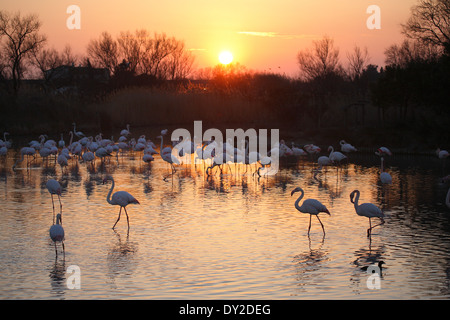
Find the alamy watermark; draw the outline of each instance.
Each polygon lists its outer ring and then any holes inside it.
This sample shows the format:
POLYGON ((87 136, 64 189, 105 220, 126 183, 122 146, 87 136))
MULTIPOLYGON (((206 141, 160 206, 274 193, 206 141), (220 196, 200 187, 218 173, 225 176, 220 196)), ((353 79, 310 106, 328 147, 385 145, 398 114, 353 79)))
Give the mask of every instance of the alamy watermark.
POLYGON ((69 265, 65 273, 70 274, 67 278, 66 284, 68 289, 81 289, 81 270, 79 266, 75 265, 69 265))
POLYGON ((71 5, 67 7, 66 12, 66 13, 71 15, 66 19, 66 25, 69 30, 74 30, 74 29, 78 30, 81 29, 81 10, 79 6, 77 5, 71 5))
POLYGON ((369 276, 366 281, 366 284, 367 288, 372 290, 377 289, 381 289, 381 270, 379 266, 376 265, 372 265, 367 268, 367 272, 369 276))

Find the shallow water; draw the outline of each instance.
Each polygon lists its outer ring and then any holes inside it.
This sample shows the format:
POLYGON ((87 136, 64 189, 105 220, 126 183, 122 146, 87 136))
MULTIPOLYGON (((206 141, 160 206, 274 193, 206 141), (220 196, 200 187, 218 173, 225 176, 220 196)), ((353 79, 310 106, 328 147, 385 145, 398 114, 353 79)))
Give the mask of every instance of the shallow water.
POLYGON ((448 173, 448 165, 432 157, 406 157, 396 156, 386 159, 386 169, 393 177, 393 185, 383 186, 378 182, 379 161, 375 156, 351 154, 349 163, 338 169, 330 167, 313 179, 314 162, 307 159, 285 159, 277 176, 258 178, 250 174, 242 174, 243 167, 227 169, 222 176, 217 172, 210 178, 206 177, 202 166, 178 166, 175 176, 162 180, 171 171, 158 155, 151 165, 143 163, 139 154, 111 158, 104 166, 98 160, 94 170, 83 163, 72 162, 63 174, 59 166, 39 160, 29 170, 20 167, 14 172, 10 169, 16 157, 15 151, 10 151, 7 158, 0 160, 0 200, 2 204, 2 216, 0 220, 0 298, 8 299, 446 299, 450 297, 450 211, 444 203, 449 184, 441 183, 440 178, 448 173), (58 257, 48 233, 53 218, 51 197, 44 185, 49 178, 56 178, 62 184, 63 224, 66 235, 64 257, 58 245, 58 257), (126 218, 123 214, 114 231, 112 227, 120 209, 105 202, 111 183, 103 184, 102 180, 107 173, 114 177, 117 190, 128 191, 140 201, 140 205, 129 205, 130 227, 128 234, 126 218), (299 185, 305 190, 305 198, 317 198, 330 209, 331 215, 319 214, 327 233, 324 237, 318 220, 313 216, 310 236, 307 235, 309 215, 298 212, 294 206, 298 192, 292 198, 290 192, 299 185), (382 208, 386 216, 385 224, 375 228, 371 237, 367 238, 368 218, 357 216, 348 195, 355 189, 361 190, 360 202, 371 202, 382 208), (370 275, 359 268, 381 261, 385 262, 378 289, 368 289, 367 282, 370 275), (65 271, 72 265, 77 265, 81 272, 81 289, 69 289, 67 281, 71 275, 65 271))

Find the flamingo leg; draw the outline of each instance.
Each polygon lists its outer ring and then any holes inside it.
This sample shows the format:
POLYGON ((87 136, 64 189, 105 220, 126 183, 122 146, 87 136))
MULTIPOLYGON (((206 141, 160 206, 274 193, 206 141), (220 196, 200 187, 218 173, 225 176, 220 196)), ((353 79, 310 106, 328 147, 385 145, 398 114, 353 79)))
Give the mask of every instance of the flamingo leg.
POLYGON ((371 229, 375 228, 376 227, 384 224, 385 223, 384 219, 380 218, 381 221, 382 222, 373 226, 371 226, 370 231, 371 234, 371 229))
POLYGON ((53 213, 53 224, 55 224, 55 210, 53 198, 53 194, 51 194, 52 203, 53 213))
POLYGON ((371 234, 371 230, 372 228, 371 223, 371 219, 369 216, 369 226, 370 226, 368 230, 367 231, 367 236, 368 238, 371 234))
POLYGON ((120 220, 121 211, 122 207, 120 207, 119 214, 118 218, 112 228, 113 230, 114 228, 119 220, 120 220))
POLYGON ((309 236, 311 225, 311 217, 313 216, 310 215, 309 225, 308 230, 308 234, 309 236))
POLYGON ((126 215, 127 220, 128 232, 129 230, 129 217, 127 213, 126 207, 124 207, 124 208, 126 215))
POLYGON ((322 227, 323 231, 324 235, 325 233, 324 226, 321 221, 319 217, 318 216, 317 214, 316 216, 320 223, 322 227))
POLYGON ((58 193, 58 197, 60 205, 60 212, 62 215, 62 205, 60 196, 58 193))

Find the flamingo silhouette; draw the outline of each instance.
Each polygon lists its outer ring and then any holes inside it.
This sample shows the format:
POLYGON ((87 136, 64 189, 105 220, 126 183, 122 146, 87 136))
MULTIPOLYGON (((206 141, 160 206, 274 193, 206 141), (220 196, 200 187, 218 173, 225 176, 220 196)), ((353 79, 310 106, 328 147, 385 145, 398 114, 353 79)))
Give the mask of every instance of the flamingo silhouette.
POLYGON ((364 216, 369 218, 369 228, 367 231, 368 238, 371 234, 372 229, 376 227, 385 223, 384 219, 384 215, 382 211, 378 207, 371 203, 364 203, 360 205, 358 205, 358 201, 360 196, 360 191, 358 190, 354 190, 350 195, 350 200, 354 205, 356 212, 359 216, 364 216), (377 225, 373 226, 372 226, 371 222, 371 218, 373 218, 376 217, 380 219, 381 223, 377 225), (354 199, 355 195, 356 193, 356 198, 354 199))
POLYGON ((122 208, 124 208, 126 214, 127 220, 128 230, 129 232, 129 217, 127 213, 126 206, 129 204, 140 204, 138 200, 134 198, 131 194, 125 191, 118 191, 113 194, 111 198, 111 195, 115 185, 114 179, 110 176, 107 176, 103 181, 105 184, 108 180, 112 180, 112 185, 110 190, 107 196, 107 202, 112 205, 119 205, 120 207, 119 214, 118 218, 112 228, 113 230, 120 219, 120 217, 122 208))
POLYGON ((57 242, 61 242, 63 250, 64 255, 65 257, 65 249, 64 242, 65 234, 64 229, 61 224, 62 223, 61 214, 57 214, 56 219, 56 224, 54 224, 50 227, 49 232, 50 237, 54 243, 55 245, 55 252, 57 257, 57 242))
POLYGON ((318 215, 320 212, 324 212, 328 214, 329 215, 331 215, 325 205, 324 205, 319 201, 315 199, 306 199, 300 207, 299 204, 304 195, 304 192, 302 188, 298 187, 291 192, 291 197, 294 193, 298 192, 302 192, 301 193, 300 197, 296 200, 295 204, 295 208, 299 211, 303 213, 308 213, 310 214, 310 218, 308 230, 308 234, 309 236, 311 225, 311 219, 312 215, 315 215, 319 221, 322 227, 325 236, 325 232, 324 227, 318 215))
POLYGON ((62 212, 62 205, 60 195, 61 197, 61 187, 58 181, 57 181, 53 179, 49 179, 46 184, 46 187, 49 192, 51 195, 53 211, 53 224, 55 221, 55 210, 53 198, 53 196, 55 193, 58 197, 60 205, 60 215, 62 212))

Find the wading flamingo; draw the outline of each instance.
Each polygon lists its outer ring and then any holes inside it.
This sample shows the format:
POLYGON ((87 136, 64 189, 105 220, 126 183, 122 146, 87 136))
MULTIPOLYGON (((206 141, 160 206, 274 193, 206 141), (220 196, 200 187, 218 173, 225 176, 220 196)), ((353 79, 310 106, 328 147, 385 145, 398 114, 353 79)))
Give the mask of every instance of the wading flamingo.
POLYGON ((129 217, 126 210, 126 206, 129 204, 140 204, 138 200, 134 198, 131 194, 125 191, 118 191, 113 194, 111 198, 111 195, 115 185, 114 179, 110 176, 108 176, 103 180, 103 184, 110 180, 112 181, 112 185, 110 190, 107 196, 107 202, 112 205, 116 205, 120 206, 119 215, 117 220, 113 226, 112 229, 114 229, 117 223, 120 219, 121 212, 122 208, 124 209, 126 214, 127 219, 128 231, 129 229, 129 217))
POLYGON ((354 190, 350 195, 350 200, 354 205, 356 213, 360 216, 364 216, 369 218, 369 228, 367 231, 368 238, 371 234, 371 230, 375 227, 381 225, 385 223, 384 219, 384 215, 380 208, 371 203, 364 203, 360 205, 358 205, 358 201, 360 196, 360 191, 358 190, 354 190), (375 217, 380 219, 381 223, 377 225, 373 226, 371 224, 371 218, 375 218, 375 217), (354 199, 355 195, 356 193, 356 198, 354 199))
POLYGON ((53 179, 49 179, 46 184, 46 187, 47 189, 51 195, 53 211, 53 224, 55 221, 55 210, 53 198, 53 196, 55 193, 58 197, 60 205, 60 213, 62 213, 62 205, 60 197, 61 195, 61 187, 58 181, 57 181, 53 179))
POLYGON ((54 243, 55 245, 55 251, 57 257, 57 242, 61 242, 64 256, 65 256, 65 250, 64 241, 65 233, 61 223, 62 223, 61 214, 57 214, 56 219, 56 224, 54 224, 50 227, 49 232, 50 237, 54 243))
POLYGON ((298 187, 291 192, 291 196, 296 192, 301 192, 301 193, 300 197, 296 200, 295 204, 295 208, 299 211, 303 213, 307 213, 310 214, 310 218, 308 230, 308 234, 309 236, 311 225, 311 219, 312 215, 315 215, 319 221, 322 227, 325 236, 325 232, 324 227, 321 221, 318 216, 319 212, 324 212, 328 214, 329 215, 331 215, 326 206, 322 204, 322 203, 315 199, 306 199, 300 207, 299 204, 304 195, 304 192, 302 188, 298 187))

